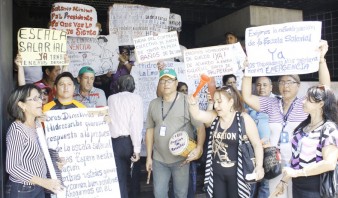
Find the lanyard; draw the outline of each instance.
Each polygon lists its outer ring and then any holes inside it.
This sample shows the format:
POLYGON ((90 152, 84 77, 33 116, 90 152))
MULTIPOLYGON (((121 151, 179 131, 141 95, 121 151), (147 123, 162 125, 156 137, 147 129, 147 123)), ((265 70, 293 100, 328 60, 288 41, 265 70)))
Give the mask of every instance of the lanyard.
POLYGON ((295 103, 296 99, 297 100, 297 96, 293 101, 288 110, 286 114, 284 116, 283 113, 283 101, 281 100, 280 104, 279 102, 281 113, 283 116, 283 124, 282 122, 283 126, 282 130, 283 132, 285 128, 287 123, 288 118, 290 114, 294 107, 295 103))
POLYGON ((170 111, 175 103, 178 95, 178 93, 177 91, 175 98, 170 107, 168 111, 164 116, 163 113, 163 96, 162 99, 161 107, 162 109, 162 121, 164 121, 170 111))

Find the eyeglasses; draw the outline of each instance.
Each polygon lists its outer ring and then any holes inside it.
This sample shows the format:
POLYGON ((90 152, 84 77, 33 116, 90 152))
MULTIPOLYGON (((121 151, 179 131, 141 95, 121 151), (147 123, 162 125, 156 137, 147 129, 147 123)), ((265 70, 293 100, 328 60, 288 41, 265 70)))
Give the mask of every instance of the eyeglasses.
POLYGON ((36 96, 32 98, 26 99, 26 101, 35 101, 36 102, 40 100, 41 100, 42 102, 43 98, 40 94, 39 96, 36 96))
POLYGON ((298 84, 298 82, 294 81, 280 81, 278 82, 279 86, 287 86, 288 87, 294 84, 298 84))
POLYGON ((171 84, 175 81, 177 80, 175 79, 170 79, 166 80, 162 79, 158 82, 161 84, 165 84, 166 83, 171 84))

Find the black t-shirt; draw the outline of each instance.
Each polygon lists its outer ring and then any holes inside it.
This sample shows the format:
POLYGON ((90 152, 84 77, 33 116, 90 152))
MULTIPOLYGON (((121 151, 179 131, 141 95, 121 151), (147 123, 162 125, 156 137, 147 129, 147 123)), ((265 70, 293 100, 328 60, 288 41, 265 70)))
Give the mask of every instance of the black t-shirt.
POLYGON ((237 170, 238 149, 239 143, 238 125, 236 117, 235 117, 230 127, 225 131, 217 122, 215 130, 213 133, 212 141, 213 153, 213 168, 215 172, 221 171, 224 175, 232 175, 236 174, 237 170))

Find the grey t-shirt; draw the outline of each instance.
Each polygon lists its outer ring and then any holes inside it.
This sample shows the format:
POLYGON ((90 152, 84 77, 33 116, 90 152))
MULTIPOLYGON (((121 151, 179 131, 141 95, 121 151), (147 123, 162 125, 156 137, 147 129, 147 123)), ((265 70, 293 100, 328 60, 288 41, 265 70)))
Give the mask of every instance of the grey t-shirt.
POLYGON ((185 160, 185 158, 180 156, 175 156, 170 153, 169 148, 169 140, 174 133, 180 131, 186 131, 189 135, 190 139, 194 137, 194 127, 197 128, 203 124, 195 120, 191 117, 188 109, 188 105, 186 95, 179 93, 175 102, 172 108, 168 114, 168 111, 172 103, 163 101, 163 115, 167 115, 163 122, 162 117, 162 98, 160 97, 155 99, 150 102, 147 118, 146 127, 149 128, 154 128, 154 136, 153 159, 158 161, 169 164, 185 160), (165 136, 160 136, 160 130, 161 126, 166 126, 165 136))

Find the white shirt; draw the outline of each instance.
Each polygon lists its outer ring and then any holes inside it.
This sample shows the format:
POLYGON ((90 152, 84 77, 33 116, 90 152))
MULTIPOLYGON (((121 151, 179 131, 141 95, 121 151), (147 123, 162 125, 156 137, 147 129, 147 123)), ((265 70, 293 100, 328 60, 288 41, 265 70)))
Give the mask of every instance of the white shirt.
POLYGON ((133 145, 135 153, 140 153, 141 149, 142 134, 143 124, 143 103, 142 98, 138 94, 127 92, 122 92, 115 94, 111 95, 108 99, 109 113, 111 121, 109 125, 112 138, 116 138, 122 136, 130 135, 133 145))

